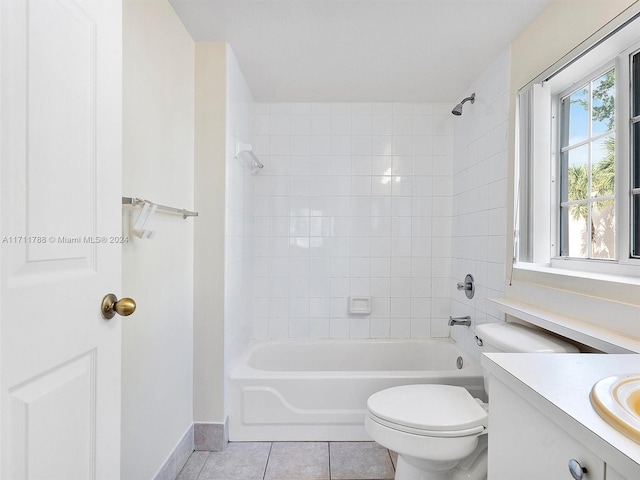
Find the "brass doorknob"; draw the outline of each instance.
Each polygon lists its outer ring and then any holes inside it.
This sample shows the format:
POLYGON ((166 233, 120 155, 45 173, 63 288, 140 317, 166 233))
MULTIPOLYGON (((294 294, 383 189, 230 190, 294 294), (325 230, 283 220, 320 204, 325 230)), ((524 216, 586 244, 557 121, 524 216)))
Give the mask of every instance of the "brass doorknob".
POLYGON ((103 318, 108 320, 114 317, 116 313, 122 316, 127 316, 132 314, 136 308, 136 304, 134 300, 130 298, 123 298, 118 300, 115 294, 107 294, 102 301, 101 310, 103 318))

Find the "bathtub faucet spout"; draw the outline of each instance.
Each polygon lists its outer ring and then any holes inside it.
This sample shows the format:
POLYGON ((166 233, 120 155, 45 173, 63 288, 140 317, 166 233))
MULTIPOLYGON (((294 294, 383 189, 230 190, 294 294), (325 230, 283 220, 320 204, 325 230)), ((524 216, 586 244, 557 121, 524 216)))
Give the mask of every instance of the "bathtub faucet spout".
POLYGON ((448 325, 451 326, 458 326, 456 325, 465 326, 470 326, 471 324, 471 320, 470 316, 454 317, 450 316, 449 318, 448 325))

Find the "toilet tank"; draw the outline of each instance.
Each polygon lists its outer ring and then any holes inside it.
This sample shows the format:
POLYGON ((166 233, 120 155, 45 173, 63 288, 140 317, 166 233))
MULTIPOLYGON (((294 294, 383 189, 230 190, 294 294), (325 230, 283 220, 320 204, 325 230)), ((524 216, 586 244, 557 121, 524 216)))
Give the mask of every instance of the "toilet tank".
MULTIPOLYGON (((476 336, 482 340, 481 350, 483 353, 496 352, 529 353, 576 353, 580 350, 571 344, 543 331, 532 329, 516 323, 501 323, 482 324, 476 327, 476 336)), ((489 396, 489 385, 487 372, 483 370, 485 391, 489 396)))
POLYGON ((569 343, 542 331, 532 329, 516 323, 490 323, 476 326, 476 335, 483 341, 482 352, 545 353, 575 353, 579 351, 575 346, 569 343))

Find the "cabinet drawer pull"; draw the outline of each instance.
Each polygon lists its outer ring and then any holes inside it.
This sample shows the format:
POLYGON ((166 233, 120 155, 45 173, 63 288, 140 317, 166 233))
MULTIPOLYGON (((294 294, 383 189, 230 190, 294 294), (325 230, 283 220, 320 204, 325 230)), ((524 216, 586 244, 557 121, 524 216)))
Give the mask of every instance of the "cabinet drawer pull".
POLYGON ((581 466, 579 462, 575 459, 571 459, 568 464, 569 470, 574 480, 583 480, 583 474, 587 474, 587 469, 581 466))

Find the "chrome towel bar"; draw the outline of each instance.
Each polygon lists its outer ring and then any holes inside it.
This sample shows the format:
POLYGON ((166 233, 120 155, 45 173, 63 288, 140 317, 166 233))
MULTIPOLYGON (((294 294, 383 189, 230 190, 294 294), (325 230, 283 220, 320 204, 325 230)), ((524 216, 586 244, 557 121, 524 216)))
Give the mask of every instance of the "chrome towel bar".
POLYGON ((181 214, 184 218, 198 216, 198 212, 190 211, 183 209, 176 208, 155 203, 147 200, 141 199, 134 197, 122 197, 122 204, 125 205, 140 206, 146 203, 156 206, 158 210, 181 214))

